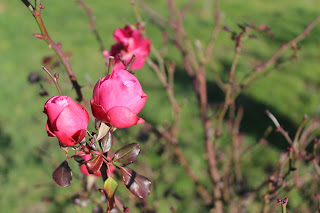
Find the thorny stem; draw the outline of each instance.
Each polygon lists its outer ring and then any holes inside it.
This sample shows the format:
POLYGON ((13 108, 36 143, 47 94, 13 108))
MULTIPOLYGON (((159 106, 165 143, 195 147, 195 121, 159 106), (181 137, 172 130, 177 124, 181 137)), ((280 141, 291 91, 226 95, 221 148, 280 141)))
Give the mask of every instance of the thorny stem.
POLYGON ((233 146, 234 150, 233 151, 233 158, 235 170, 235 173, 237 184, 241 184, 243 180, 241 170, 240 163, 241 159, 240 140, 239 135, 240 123, 243 117, 243 108, 239 108, 236 116, 234 120, 233 129, 232 127, 233 146))
POLYGON ((209 40, 208 45, 204 55, 204 65, 205 65, 207 61, 212 55, 212 53, 214 49, 214 45, 219 33, 221 29, 221 23, 218 4, 218 0, 214 0, 214 5, 215 13, 214 11, 215 16, 215 20, 216 24, 212 32, 210 42, 209 40))
POLYGON ((286 210, 286 205, 284 204, 282 204, 282 213, 287 213, 286 210))
POLYGON ((218 116, 218 120, 215 134, 216 134, 217 137, 220 137, 221 132, 221 128, 223 120, 229 108, 230 104, 232 104, 235 100, 237 98, 238 94, 236 90, 237 85, 237 81, 234 78, 237 65, 240 58, 241 53, 242 49, 242 41, 247 38, 247 35, 253 30, 251 29, 247 29, 247 28, 241 32, 237 37, 236 41, 235 54, 230 70, 229 75, 229 82, 225 84, 224 85, 223 87, 225 91, 225 99, 224 104, 220 111, 218 116))
POLYGON ((194 54, 195 52, 187 35, 184 29, 182 15, 177 8, 175 2, 172 0, 167 0, 169 11, 169 15, 170 19, 169 23, 174 32, 175 36, 176 46, 181 52, 184 58, 184 65, 188 75, 192 80, 193 84, 199 103, 201 114, 201 118, 205 134, 205 141, 209 166, 209 171, 212 181, 214 189, 213 188, 214 206, 215 210, 219 213, 223 212, 222 196, 219 169, 218 171, 217 164, 213 142, 214 141, 213 136, 212 121, 208 117, 207 113, 208 107, 207 91, 206 78, 206 70, 204 65, 200 66, 199 65, 194 54))
POLYGON ((268 110, 266 110, 266 113, 268 116, 273 122, 277 128, 277 131, 281 133, 285 138, 290 145, 292 146, 293 142, 291 138, 289 137, 288 132, 285 131, 279 123, 273 114, 268 110))
MULTIPOLYGON (((215 186, 219 185, 219 181, 214 181, 220 179, 216 164, 215 153, 211 151, 214 150, 213 139, 209 133, 211 128, 209 119, 208 119, 206 114, 207 110, 206 95, 202 95, 204 91, 206 94, 206 86, 204 82, 206 81, 205 71, 202 71, 200 68, 203 62, 201 60, 199 66, 193 61, 197 59, 189 53, 194 53, 193 49, 190 45, 189 40, 184 31, 182 23, 182 17, 184 16, 178 13, 173 0, 168 0, 169 12, 169 21, 165 20, 163 17, 151 10, 143 4, 144 9, 152 16, 165 22, 173 29, 174 35, 173 39, 165 30, 165 26, 157 22, 153 18, 152 20, 175 46, 179 49, 182 54, 185 68, 187 73, 191 79, 201 107, 201 117, 204 123, 207 152, 211 177, 215 186)), ((237 85, 234 79, 234 74, 239 57, 235 55, 235 57, 231 71, 231 77, 227 87, 224 90, 226 94, 225 104, 219 114, 219 119, 218 123, 222 123, 225 115, 229 107, 240 93, 246 84, 246 82, 250 82, 250 78, 245 78, 241 86, 235 89, 237 85)), ((315 24, 315 21, 310 24, 302 34, 304 36, 298 39, 302 40, 315 24)), ((287 133, 281 128, 278 130, 285 136, 287 140, 292 142, 287 133)), ((214 195, 214 201, 220 195, 217 189, 214 195)), ((279 53, 275 53, 277 59, 283 51, 280 47, 279 53)), ((260 70, 264 70, 267 66, 260 66, 260 70)), ((272 59, 269 63, 277 61, 272 59)), ((215 13, 216 17, 218 17, 216 11, 215 13)), ((255 77, 256 73, 251 75, 255 77)), ((217 207, 217 203, 215 203, 216 209, 217 207)), ((288 44, 293 44, 292 41, 288 44)), ((290 48, 290 45, 285 46, 290 48)), ((317 23, 320 20, 316 20, 317 23)), ((299 40, 295 40, 296 43, 299 40)), ((280 124, 277 126, 281 127, 280 124)))
POLYGON ((280 200, 282 207, 282 213, 288 213, 286 211, 286 207, 288 202, 288 198, 287 197, 282 200, 280 200))
MULTIPOLYGON (((179 161, 182 165, 194 183, 199 194, 204 200, 206 204, 211 204, 211 197, 207 191, 200 183, 196 175, 190 167, 183 153, 183 152, 178 143, 176 128, 180 120, 179 118, 180 112, 180 108, 174 96, 173 81, 170 85, 164 69, 163 61, 156 49, 152 49, 152 51, 158 60, 159 65, 155 64, 149 57, 147 59, 148 64, 153 68, 157 75, 167 92, 170 103, 172 108, 174 120, 171 129, 168 133, 162 134, 162 137, 166 138, 171 144, 173 146, 175 155, 177 156, 179 161)), ((168 67, 169 74, 173 75, 173 67, 168 67)), ((160 131, 154 129, 156 133, 161 135, 160 131)))
POLYGON ((295 137, 293 141, 293 147, 294 151, 297 151, 298 141, 302 131, 308 118, 308 117, 309 116, 305 115, 302 122, 301 123, 296 133, 295 137))
POLYGON ((60 95, 62 96, 63 94, 61 90, 60 86, 58 82, 59 75, 57 72, 55 75, 51 75, 53 74, 44 66, 42 66, 43 70, 46 70, 44 71, 48 74, 55 84, 60 95))
POLYGON ((260 75, 260 77, 264 70, 272 64, 276 62, 283 52, 294 44, 296 44, 308 36, 310 32, 319 21, 320 23, 320 16, 318 16, 305 28, 303 32, 289 42, 285 43, 275 52, 273 56, 272 56, 266 61, 258 66, 254 68, 254 72, 250 73, 245 79, 241 87, 246 87, 254 80, 260 75))
MULTIPOLYGON (((73 72, 68 60, 68 58, 63 51, 60 44, 56 44, 50 37, 43 22, 40 9, 41 2, 40 0, 36 0, 36 8, 32 7, 32 6, 29 2, 25 0, 21 0, 28 8, 31 12, 37 23, 41 32, 42 38, 49 46, 49 48, 53 48, 56 53, 64 66, 69 76, 69 78, 72 84, 74 89, 76 90, 77 96, 77 100, 82 102, 83 106, 87 109, 89 109, 88 105, 83 96, 81 91, 81 87, 78 83, 75 75, 73 72)), ((89 111, 90 117, 93 118, 92 113, 91 115, 90 109, 89 111)))
POLYGON ((36 13, 40 13, 40 10, 41 0, 35 0, 35 11, 36 13))

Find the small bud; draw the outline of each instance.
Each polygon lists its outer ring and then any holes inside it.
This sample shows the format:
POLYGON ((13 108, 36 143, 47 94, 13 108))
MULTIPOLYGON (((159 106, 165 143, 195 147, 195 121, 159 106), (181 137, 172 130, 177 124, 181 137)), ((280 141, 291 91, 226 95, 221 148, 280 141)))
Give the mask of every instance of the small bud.
POLYGON ((55 73, 54 76, 56 79, 59 79, 59 73, 55 73))
POLYGON ((270 28, 266 25, 264 24, 262 24, 258 26, 257 29, 259 32, 264 32, 269 30, 270 28))
POLYGON ((277 204, 281 205, 282 204, 282 200, 281 199, 277 199, 277 204))
POLYGON ((243 24, 238 23, 237 26, 243 31, 245 31, 246 30, 246 26, 243 24))
POLYGON ((28 77, 28 81, 31 83, 36 83, 40 81, 40 77, 39 74, 35 73, 36 72, 31 72, 28 77))
POLYGON ((47 56, 43 58, 42 63, 45 65, 50 64, 48 63, 52 62, 52 57, 51 56, 47 56))
POLYGON ((60 42, 57 44, 58 48, 61 48, 62 46, 62 44, 60 42))
POLYGON ((47 91, 43 90, 44 91, 39 92, 39 94, 41 97, 48 96, 49 96, 49 93, 47 91))
POLYGON ((231 30, 226 26, 224 26, 223 29, 227 32, 231 32, 231 30))
POLYGON ((258 36, 253 34, 248 36, 250 37, 248 38, 258 39, 258 36))
POLYGON ((35 37, 40 39, 44 39, 44 38, 42 34, 41 34, 36 33, 32 35, 35 36, 35 37))
POLYGON ((39 8, 41 9, 44 9, 45 8, 41 3, 39 8))

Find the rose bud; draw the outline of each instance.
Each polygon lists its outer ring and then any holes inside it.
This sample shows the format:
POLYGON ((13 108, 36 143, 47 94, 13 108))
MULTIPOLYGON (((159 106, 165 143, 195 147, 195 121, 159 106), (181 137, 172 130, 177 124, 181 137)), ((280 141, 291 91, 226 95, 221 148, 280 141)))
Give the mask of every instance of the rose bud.
POLYGON ((83 107, 68 96, 54 96, 45 103, 44 109, 44 113, 48 116, 46 127, 48 136, 53 137, 57 137, 60 143, 67 146, 73 146, 78 143, 82 141, 86 134, 86 131, 89 120, 89 116, 87 112, 83 107))
MULTIPOLYGON (((99 177, 101 176, 101 172, 99 171, 93 174, 91 174, 89 173, 85 164, 84 162, 83 164, 79 165, 80 171, 85 175, 93 175, 99 177)), ((85 155, 81 155, 79 156, 85 160, 83 161, 87 161, 91 159, 92 158, 91 154, 83 154, 85 155)), ((111 175, 112 176, 113 176, 113 172, 114 172, 116 168, 113 166, 109 166, 109 170, 107 168, 107 175, 109 178, 109 171, 110 169, 111 175)), ((112 159, 108 156, 107 159, 110 160, 112 159)))
POLYGON ((118 42, 111 46, 110 51, 104 51, 103 54, 107 59, 111 56, 115 57, 114 64, 114 68, 124 69, 125 67, 120 60, 119 55, 128 63, 131 59, 134 54, 136 58, 130 69, 134 70, 142 68, 145 62, 146 58, 150 52, 151 43, 149 39, 144 39, 143 34, 137 29, 133 29, 130 25, 126 25, 123 29, 118 27, 114 32, 113 39, 118 42))
POLYGON ((114 69, 110 75, 106 76, 98 81, 94 88, 93 93, 93 99, 91 99, 91 106, 93 115, 99 120, 103 122, 108 123, 113 126, 117 128, 125 128, 134 125, 143 123, 145 121, 143 119, 136 117, 145 104, 147 96, 143 91, 139 82, 137 78, 126 70, 118 69, 114 69))

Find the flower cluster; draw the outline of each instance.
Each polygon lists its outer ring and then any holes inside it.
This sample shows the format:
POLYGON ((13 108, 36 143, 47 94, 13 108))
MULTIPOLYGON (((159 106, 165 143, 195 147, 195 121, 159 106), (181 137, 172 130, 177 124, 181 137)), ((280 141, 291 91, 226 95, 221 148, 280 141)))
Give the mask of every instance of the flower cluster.
POLYGON ((110 51, 104 51, 103 54, 108 60, 109 56, 115 57, 114 63, 114 67, 124 69, 125 67, 123 63, 121 62, 120 58, 122 58, 127 64, 131 59, 134 54, 137 57, 131 67, 132 70, 141 69, 145 62, 146 58, 150 52, 151 43, 149 39, 144 39, 142 33, 137 29, 133 29, 130 25, 126 25, 123 29, 121 28, 116 29, 114 33, 113 38, 117 43, 111 46, 110 51))
POLYGON ((66 159, 57 167, 52 176, 55 182, 60 186, 65 187, 70 185, 72 178, 72 171, 67 161, 72 158, 79 163, 79 169, 84 175, 94 177, 103 177, 104 181, 103 190, 99 191, 105 195, 108 202, 108 212, 115 207, 114 197, 118 184, 113 178, 113 173, 116 168, 121 171, 124 183, 131 193, 140 198, 146 198, 150 193, 151 181, 147 178, 126 167, 128 165, 135 162, 140 152, 140 148, 139 144, 135 143, 128 144, 114 152, 111 151, 113 143, 113 132, 117 129, 122 128, 126 128, 146 122, 137 116, 144 106, 147 100, 147 96, 142 89, 139 80, 123 65, 130 61, 132 56, 135 55, 136 59, 132 65, 131 61, 131 69, 139 69, 144 65, 145 59, 150 51, 150 43, 149 39, 144 39, 141 33, 137 30, 132 29, 129 25, 123 29, 117 29, 114 34, 114 39, 119 42, 111 47, 111 52, 105 52, 106 58, 113 54, 115 57, 115 65, 112 70, 111 74, 100 78, 93 89, 93 94, 90 102, 92 114, 95 118, 95 126, 97 133, 91 133, 87 130, 89 119, 89 114, 85 108, 68 96, 64 96, 56 80, 55 83, 61 95, 50 98, 44 105, 44 113, 48 116, 46 128, 48 136, 57 138, 62 149, 66 151, 66 159), (74 155, 68 156, 69 151, 68 147, 72 147, 76 151, 74 155), (112 157, 109 157, 110 152, 112 157))
MULTIPOLYGON (((99 80, 96 84, 93 91, 93 99, 91 99, 91 106, 93 115, 99 120, 116 128, 126 128, 134 125, 143 123, 145 121, 141 118, 138 118, 137 115, 145 105, 147 99, 147 95, 143 91, 138 79, 132 74, 125 70, 119 69, 114 69, 112 73, 99 80)), ((89 120, 88 112, 79 104, 67 96, 54 96, 47 101, 44 107, 44 113, 48 115, 47 126, 47 132, 49 137, 57 137, 60 143, 66 146, 73 146, 79 143, 84 139, 89 120)))

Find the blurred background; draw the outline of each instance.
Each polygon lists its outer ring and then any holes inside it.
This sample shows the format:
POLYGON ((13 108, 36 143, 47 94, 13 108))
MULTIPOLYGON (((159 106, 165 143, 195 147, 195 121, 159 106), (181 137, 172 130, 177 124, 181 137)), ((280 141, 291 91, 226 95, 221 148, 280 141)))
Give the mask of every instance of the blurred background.
MULTIPOLYGON (((0 207, 2 212, 92 212, 92 204, 83 209, 71 204, 74 193, 81 189, 81 176, 76 163, 69 163, 74 173, 73 183, 67 188, 60 188, 52 180, 52 172, 64 159, 64 152, 60 150, 56 139, 47 137, 45 128, 46 116, 42 113, 44 104, 49 97, 58 93, 41 68, 44 57, 54 57, 54 53, 45 43, 31 35, 39 32, 38 26, 29 11, 21 1, 10 1, 0 0, 0 140, 0 207), (40 77, 40 83, 30 83, 30 73, 40 77), (50 96, 40 96, 45 90, 50 96)), ((311 117, 318 117, 320 108, 320 25, 317 25, 306 39, 297 45, 300 49, 298 60, 286 60, 293 54, 289 50, 281 56, 279 65, 271 67, 273 71, 253 83, 237 101, 244 106, 244 116, 241 130, 245 137, 245 143, 252 146, 261 138, 266 128, 273 123, 265 115, 265 110, 269 109, 290 133, 294 132, 306 113, 311 117)), ((246 1, 236 0, 226 0, 219 2, 222 24, 232 31, 239 31, 237 24, 249 23, 264 24, 271 28, 274 36, 258 35, 258 39, 249 39, 246 43, 236 72, 239 77, 249 72, 252 68, 270 57, 282 44, 300 34, 307 25, 320 14, 320 2, 316 0, 271 0, 267 1, 259 0, 246 1)), ((207 208, 198 206, 193 184, 162 140, 158 141, 147 132, 141 136, 142 125, 116 132, 115 150, 125 143, 137 141, 141 146, 141 154, 138 160, 147 167, 139 169, 141 173, 153 179, 153 188, 148 201, 150 205, 156 205, 159 212, 170 212, 171 207, 180 212, 203 212, 207 208), (167 165, 168 159, 173 160, 167 165)), ((55 0, 43 2, 42 16, 50 36, 56 43, 61 42, 63 48, 70 57, 70 62, 87 100, 91 98, 93 86, 100 77, 105 75, 105 65, 96 40, 89 26, 89 20, 86 14, 76 1, 55 0)), ((205 184, 209 181, 206 173, 201 130, 197 103, 191 83, 183 70, 181 55, 174 49, 169 47, 168 54, 171 59, 177 61, 177 69, 175 75, 176 97, 181 106, 181 132, 179 140, 192 169, 198 174, 201 182, 205 184)), ((128 23, 135 24, 136 20, 130 1, 85 1, 95 15, 97 28, 107 49, 113 44, 112 35, 114 30, 128 23)), ((135 72, 148 96, 147 104, 139 115, 154 126, 166 124, 171 118, 170 104, 165 91, 152 70, 146 64, 143 69, 135 72)), ((257 149, 247 157, 255 161, 244 159, 246 180, 249 185, 256 186, 265 178, 272 165, 276 165, 280 151, 286 148, 286 141, 275 133, 271 133, 270 146, 257 149)), ((213 15, 213 4, 211 0, 197 0, 185 15, 185 27, 192 41, 205 42, 209 39, 214 22, 213 15)), ((234 44, 229 33, 222 31, 218 37, 213 68, 219 71, 225 80, 230 69, 234 53, 234 44)), ((155 48, 162 48, 162 33, 150 21, 147 13, 139 9, 145 23, 146 33, 155 48)), ((218 88, 213 74, 208 73, 209 100, 211 105, 219 105, 223 100, 222 92, 218 88)), ((60 73, 60 81, 64 94, 76 98, 75 93, 62 66, 58 66, 54 71, 60 73)), ((166 1, 144 0, 145 4, 167 18, 168 12, 166 1)), ((141 212, 122 184, 118 192, 133 212, 141 212)), ((307 198, 297 193, 290 207, 300 212, 308 206, 303 200, 307 198)), ((176 0, 178 6, 182 8, 189 0, 176 0)), ((93 124, 88 127, 93 131, 93 124)))

